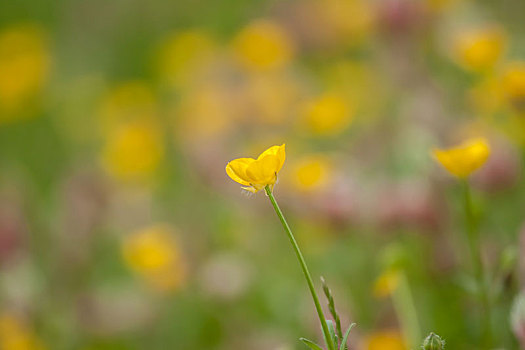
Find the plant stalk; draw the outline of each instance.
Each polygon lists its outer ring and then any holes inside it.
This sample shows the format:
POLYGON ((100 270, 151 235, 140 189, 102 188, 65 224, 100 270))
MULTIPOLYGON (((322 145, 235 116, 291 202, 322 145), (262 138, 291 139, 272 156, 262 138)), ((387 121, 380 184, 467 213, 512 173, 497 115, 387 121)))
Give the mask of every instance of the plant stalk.
POLYGON ((481 306, 482 316, 482 328, 483 340, 485 348, 488 349, 492 347, 491 307, 490 302, 490 298, 488 292, 481 250, 478 224, 475 216, 470 186, 468 180, 464 180, 463 184, 464 202, 467 239, 472 260, 473 269, 477 284, 481 306))
POLYGON ((305 260, 294 236, 282 212, 273 195, 272 191, 268 185, 264 188, 270 200, 276 213, 279 218, 284 229, 287 234, 298 259, 310 291, 318 316, 320 320, 322 329, 328 350, 337 350, 333 342, 329 332, 327 323, 322 310, 312 279, 305 260))
POLYGON ((399 271, 399 284, 392 294, 392 299, 394 306, 402 327, 405 339, 410 348, 415 348, 417 344, 421 342, 421 332, 416 308, 414 302, 413 296, 409 285, 407 277, 404 271, 399 271))

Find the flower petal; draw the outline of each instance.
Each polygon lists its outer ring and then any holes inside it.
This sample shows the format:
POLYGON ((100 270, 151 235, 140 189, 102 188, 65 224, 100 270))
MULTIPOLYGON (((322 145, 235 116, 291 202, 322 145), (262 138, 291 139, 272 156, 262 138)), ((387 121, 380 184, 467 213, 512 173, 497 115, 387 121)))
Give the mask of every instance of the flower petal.
POLYGON ((231 161, 227 164, 226 168, 226 172, 231 179, 245 186, 250 186, 250 180, 247 176, 246 171, 247 167, 256 160, 252 158, 240 158, 231 161))
POLYGON ((278 170, 279 164, 279 158, 275 155, 269 154, 262 158, 257 160, 249 165, 246 170, 246 174, 252 183, 263 185, 274 184, 276 180, 276 174, 278 170))
POLYGON ((466 141, 456 147, 444 150, 436 149, 432 152, 435 159, 446 169, 452 174, 461 178, 465 178, 484 164, 490 155, 490 147, 487 141, 483 138, 474 138, 466 141))
POLYGON ((285 149, 285 144, 282 144, 278 149, 276 155, 278 157, 279 161, 279 166, 277 172, 279 172, 284 164, 286 158, 285 149))
POLYGON ((279 146, 273 146, 269 148, 260 155, 259 156, 257 160, 261 160, 263 158, 268 155, 276 155, 279 161, 279 165, 276 172, 280 171, 284 163, 285 159, 285 144, 283 144, 279 146))

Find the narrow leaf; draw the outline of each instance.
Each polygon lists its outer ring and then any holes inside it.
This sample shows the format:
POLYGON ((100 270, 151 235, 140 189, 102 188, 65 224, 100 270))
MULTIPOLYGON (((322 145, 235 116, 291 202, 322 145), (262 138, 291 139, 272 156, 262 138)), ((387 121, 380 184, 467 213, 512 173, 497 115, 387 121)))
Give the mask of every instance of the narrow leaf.
POLYGON ((352 329, 356 324, 357 323, 353 323, 351 324, 350 324, 346 331, 341 343, 340 346, 339 350, 346 350, 347 348, 347 342, 350 332, 352 329))
POLYGON ((329 332, 330 335, 333 341, 337 348, 338 340, 337 335, 336 335, 333 322, 332 320, 326 320, 329 332))
POLYGON ((320 346, 313 342, 305 338, 300 338, 301 341, 312 350, 323 350, 320 346))
POLYGON ((335 322, 335 330, 339 339, 341 339, 343 335, 342 336, 342 332, 340 318, 336 310, 335 303, 332 293, 328 286, 324 277, 321 277, 322 287, 323 287, 323 291, 328 301, 328 304, 329 310, 335 322))

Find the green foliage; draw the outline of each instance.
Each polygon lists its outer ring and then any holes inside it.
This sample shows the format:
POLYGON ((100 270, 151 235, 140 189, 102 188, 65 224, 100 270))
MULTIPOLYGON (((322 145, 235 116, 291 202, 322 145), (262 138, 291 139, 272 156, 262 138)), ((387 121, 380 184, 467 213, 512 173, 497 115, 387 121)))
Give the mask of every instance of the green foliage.
POLYGON ((305 338, 300 338, 300 340, 312 350, 323 350, 320 346, 313 342, 305 338))

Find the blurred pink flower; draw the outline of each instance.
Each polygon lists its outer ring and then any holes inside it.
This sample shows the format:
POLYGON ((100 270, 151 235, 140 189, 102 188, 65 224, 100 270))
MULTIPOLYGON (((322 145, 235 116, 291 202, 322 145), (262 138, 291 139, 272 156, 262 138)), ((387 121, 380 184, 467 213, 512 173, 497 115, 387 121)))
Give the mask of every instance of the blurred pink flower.
POLYGON ((439 203, 435 202, 435 198, 430 189, 421 184, 417 185, 412 182, 391 185, 381 192, 378 199, 377 208, 378 221, 380 225, 386 228, 413 227, 433 231, 439 229, 442 224, 444 214, 439 203))
POLYGON ((517 151, 507 142, 501 141, 497 143, 493 143, 494 145, 491 156, 487 162, 473 178, 474 183, 481 188, 489 192, 493 192, 507 189, 516 184, 520 176, 520 159, 517 151))

